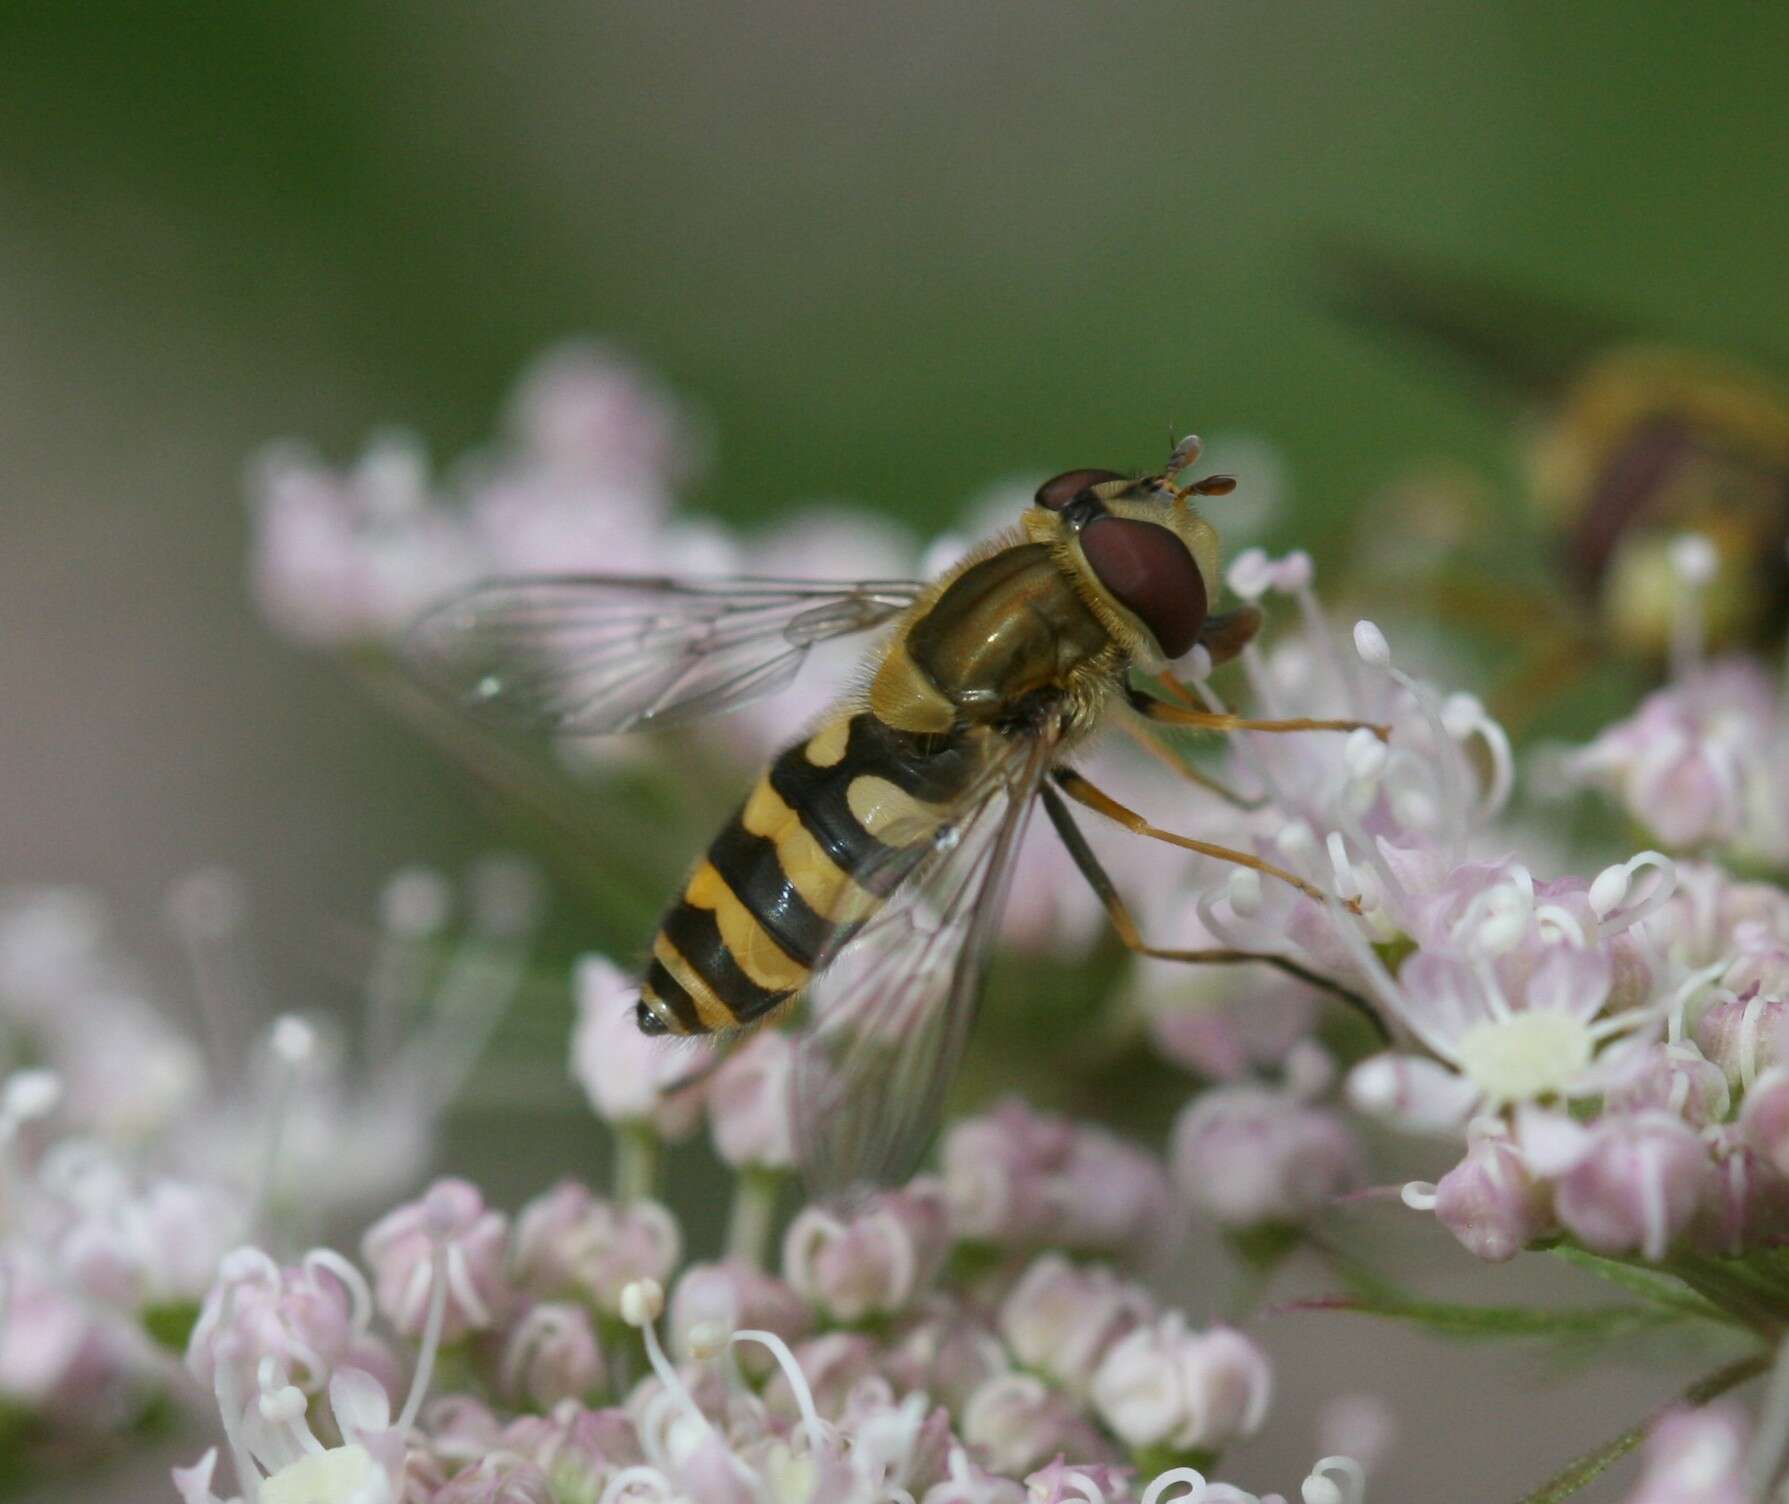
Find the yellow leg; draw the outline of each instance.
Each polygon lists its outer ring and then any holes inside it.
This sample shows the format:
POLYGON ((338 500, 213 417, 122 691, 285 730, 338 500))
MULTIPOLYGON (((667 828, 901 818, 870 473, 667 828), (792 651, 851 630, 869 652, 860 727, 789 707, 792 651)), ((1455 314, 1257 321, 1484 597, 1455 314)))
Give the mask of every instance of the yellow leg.
POLYGON ((1390 727, 1380 724, 1355 720, 1308 718, 1274 719, 1256 719, 1189 708, 1173 704, 1133 690, 1129 696, 1131 706, 1147 719, 1188 729, 1221 732, 1250 731, 1281 733, 1309 731, 1330 731, 1349 732, 1362 729, 1370 730, 1382 741, 1389 741, 1390 727))
POLYGON ((1059 796, 1047 787, 1041 792, 1047 813, 1075 863, 1093 889, 1121 942, 1133 953, 1153 959, 1186 964, 1238 964, 1256 962, 1269 965, 1302 982, 1335 995, 1367 1017, 1381 1037, 1388 1037, 1383 1022, 1364 997, 1339 983, 1282 955, 1226 947, 1181 949, 1153 946, 1144 940, 1131 912, 1059 796))
MULTIPOLYGON (((1106 794, 1082 775, 1070 769, 1057 769, 1052 776, 1069 797, 1137 834, 1256 871, 1289 884, 1319 903, 1326 903, 1330 896, 1295 874, 1246 852, 1174 833, 1152 825, 1143 816, 1106 794)), ((1345 900, 1346 906, 1353 912, 1360 912, 1357 900, 1345 900)))
POLYGON ((1216 778, 1184 760, 1146 726, 1126 717, 1121 723, 1122 729, 1143 751, 1180 778, 1206 790, 1238 809, 1249 810, 1260 808, 1263 801, 1246 799, 1216 778))

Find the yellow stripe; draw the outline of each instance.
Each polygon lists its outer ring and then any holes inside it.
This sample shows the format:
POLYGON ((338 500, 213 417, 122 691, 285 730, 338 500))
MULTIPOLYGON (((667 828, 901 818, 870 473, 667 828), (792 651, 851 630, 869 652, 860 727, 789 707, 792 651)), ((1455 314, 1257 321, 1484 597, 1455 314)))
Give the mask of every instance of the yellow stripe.
POLYGON ((938 826, 942 818, 940 810, 916 799, 891 781, 875 775, 865 774, 853 779, 847 790, 847 804, 852 814, 867 831, 879 839, 892 830, 896 838, 887 844, 900 846, 910 844, 928 834, 938 826))
POLYGON ((850 716, 841 716, 823 727, 810 738, 803 751, 807 761, 814 766, 826 768, 836 766, 845 755, 850 736, 850 716))
POLYGON ((759 780, 748 800, 741 817, 745 830, 774 842, 782 872, 811 909, 822 918, 841 925, 866 916, 876 910, 880 901, 858 885, 840 868, 801 823, 799 817, 775 791, 766 775, 759 780))
POLYGON ((705 1030, 713 1032, 736 1028, 740 1024, 738 1018, 715 993, 709 985, 688 963, 662 933, 655 938, 652 952, 690 996, 695 1006, 699 1020, 705 1030))
POLYGON ((786 954, 732 891, 719 871, 707 860, 702 861, 684 889, 684 899, 694 907, 713 911, 722 942, 746 975, 759 986, 769 991, 792 991, 804 985, 810 974, 808 968, 786 954))

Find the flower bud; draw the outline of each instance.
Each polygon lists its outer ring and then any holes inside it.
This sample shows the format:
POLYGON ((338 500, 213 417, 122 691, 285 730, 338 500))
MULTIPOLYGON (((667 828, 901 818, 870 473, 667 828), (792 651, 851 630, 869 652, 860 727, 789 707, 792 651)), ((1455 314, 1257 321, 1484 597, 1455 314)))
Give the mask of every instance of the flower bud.
MULTIPOLYGON (((871 1339, 856 1332, 830 1332, 798 1344, 793 1350, 797 1365, 808 1385, 819 1414, 832 1417, 840 1413, 853 1389, 876 1370, 877 1346, 871 1339)), ((764 1390, 764 1400, 774 1413, 791 1418, 799 1414, 796 1398, 787 1377, 779 1369, 764 1390)))
POLYGON ((1119 1280, 1110 1270, 1099 1266, 1076 1266, 1059 1254, 1046 1254, 1035 1260, 1006 1297, 999 1311, 999 1331, 1019 1363, 1044 1375, 1079 1397, 1085 1394, 1100 1360, 1113 1344, 1153 1316, 1153 1304, 1142 1288, 1119 1280))
POLYGON ((1098 1432, 1066 1396, 1053 1392, 1035 1375, 1010 1373, 991 1378, 970 1397, 962 1417, 961 1436, 994 1471, 1022 1475, 1058 1454, 1095 1457, 1103 1448, 1098 1432))
POLYGON ((802 1211, 788 1229, 783 1248, 784 1273, 791 1287, 833 1320, 848 1323, 901 1310, 926 1288, 941 1264, 949 1244, 949 1224, 943 1189, 937 1182, 923 1177, 902 1190, 882 1194, 844 1222, 814 1205, 802 1211))
POLYGON ((607 1315, 618 1315, 623 1290, 635 1280, 650 1279, 664 1285, 681 1256, 681 1234, 671 1213, 657 1202, 639 1201, 620 1206, 593 1196, 587 1188, 568 1179, 526 1205, 518 1216, 511 1256, 514 1279, 526 1292, 544 1298, 585 1297, 607 1315))
POLYGON ((1507 1261, 1553 1227, 1548 1187, 1534 1176, 1517 1146, 1497 1133, 1471 1135, 1467 1155, 1436 1185, 1434 1209, 1437 1218, 1473 1255, 1490 1262, 1507 1261))
MULTIPOLYGON (((705 1324, 717 1326, 728 1335, 741 1328, 773 1331, 791 1345, 807 1335, 813 1322, 807 1302, 784 1282, 744 1262, 732 1261, 688 1266, 679 1278, 670 1304, 669 1341, 671 1350, 680 1360, 691 1356, 690 1335, 705 1324)), ((775 1366, 773 1357, 761 1346, 752 1342, 736 1348, 741 1366, 754 1377, 762 1377, 775 1366)))
POLYGON ((971 1394, 990 1378, 1011 1369, 1010 1359, 1001 1341, 968 1314, 940 1300, 938 1312, 906 1327, 883 1351, 880 1369, 901 1393, 924 1392, 955 1414, 959 1414, 971 1394))
POLYGON ((1158 1243, 1172 1212, 1165 1174, 1154 1158, 1107 1131, 1039 1113, 1012 1098, 985 1115, 956 1124, 943 1143, 941 1158, 954 1229, 960 1237, 1007 1247, 1050 1246, 1085 1251, 1132 1251, 1158 1243))
POLYGON ((1289 1095, 1254 1086, 1235 1086, 1205 1092, 1181 1113, 1174 1130, 1172 1155, 1176 1182, 1191 1206, 1225 1227, 1301 1222, 1335 1196, 1360 1185, 1364 1175, 1361 1154, 1351 1132, 1335 1113, 1302 1103, 1289 1095))
POLYGON ((790 1082, 795 1050, 788 1034, 766 1029, 736 1051, 717 1069, 706 1090, 710 1132, 718 1157, 735 1168, 786 1169, 795 1164, 790 1082))
POLYGON ((1675 1115, 1697 1128, 1726 1120, 1732 1100, 1726 1074, 1693 1044, 1686 1042, 1670 1045, 1654 1044, 1636 1049, 1619 1076, 1605 1092, 1604 1111, 1629 1112, 1654 1109, 1675 1115))
POLYGON ((443 1340, 449 1341, 496 1324, 513 1297, 505 1272, 508 1220, 500 1213, 487 1209, 477 1188, 463 1179, 441 1179, 420 1200, 395 1208, 364 1234, 361 1253, 373 1272, 378 1308, 404 1336, 415 1337, 423 1331, 438 1277, 446 1280, 446 1297, 443 1340))
POLYGON ((555 1504, 556 1495, 544 1473, 532 1464, 507 1454, 499 1453, 480 1460, 459 1473, 433 1494, 431 1504, 555 1504))
POLYGON ((590 954, 579 961, 574 976, 578 1015, 571 1048, 571 1073, 600 1117, 613 1125, 646 1124, 666 1138, 681 1138, 693 1131, 701 1112, 701 1093, 693 1088, 666 1094, 664 1088, 675 1086, 689 1068, 681 1056, 644 1035, 635 1022, 633 1001, 638 995, 638 983, 604 957, 590 954))
POLYGON ((1779 1066, 1766 1071, 1747 1092, 1739 1116, 1739 1123, 1746 1141, 1777 1174, 1789 1177, 1789 1068, 1779 1066))
MULTIPOLYGON (((232 1348, 246 1388, 263 1358, 273 1358, 301 1390, 312 1395, 322 1391, 335 1368, 347 1362, 359 1346, 372 1343, 365 1333, 373 1309, 371 1292, 359 1271, 340 1256, 324 1252, 310 1254, 298 1265, 282 1269, 258 1249, 242 1248, 224 1257, 190 1336, 186 1358, 187 1368, 206 1386, 213 1384, 222 1347, 232 1348)), ((355 1356, 355 1366, 372 1367, 355 1356)))
POLYGON ((505 1340, 501 1369, 505 1390, 515 1398, 545 1410, 565 1399, 582 1399, 602 1384, 605 1370, 601 1351, 587 1311, 581 1306, 569 1303, 545 1302, 531 1307, 512 1327, 505 1340))
MULTIPOLYGON (((1723 1071, 1732 1088, 1749 1090, 1756 1080, 1783 1059, 1783 1031, 1789 1023, 1789 1004, 1782 993, 1764 994, 1755 984, 1715 998, 1696 1022, 1695 1038, 1703 1054, 1723 1071)), ((1728 977, 1748 965, 1749 957, 1736 962, 1728 977)))
POLYGON ((1093 1377, 1092 1399, 1103 1421, 1131 1448, 1167 1446, 1179 1451, 1220 1448, 1235 1439, 1252 1435, 1263 1421, 1271 1392, 1271 1373, 1266 1356, 1252 1341, 1232 1329, 1219 1326, 1203 1333, 1189 1331, 1180 1312, 1172 1312, 1122 1338, 1107 1354, 1093 1377))
POLYGON ((1581 1159, 1557 1180, 1554 1207, 1561 1223, 1592 1251, 1608 1254, 1640 1253, 1649 1260, 1660 1260, 1690 1224, 1711 1178, 1708 1148, 1680 1119, 1652 1111, 1604 1118, 1593 1128, 1581 1159))
POLYGON ((1743 1411, 1731 1402, 1699 1408, 1682 1407, 1667 1412, 1649 1428, 1645 1444, 1643 1473, 1635 1490, 1627 1496, 1626 1504, 1748 1504, 1754 1497, 1747 1474, 1747 1454, 1751 1430, 1743 1411))

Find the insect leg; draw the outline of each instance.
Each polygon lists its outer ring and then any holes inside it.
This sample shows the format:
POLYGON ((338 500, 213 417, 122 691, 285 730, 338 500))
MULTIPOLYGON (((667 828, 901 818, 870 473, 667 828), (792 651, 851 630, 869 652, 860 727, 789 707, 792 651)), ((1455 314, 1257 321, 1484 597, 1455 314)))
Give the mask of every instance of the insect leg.
POLYGON ((1147 727, 1126 717, 1121 723, 1122 730, 1145 752, 1177 776, 1207 790, 1234 807, 1245 811, 1259 809, 1264 801, 1246 799, 1216 778, 1184 760, 1177 752, 1147 727))
POLYGON ((1250 731, 1273 732, 1371 730, 1382 742, 1390 739, 1390 726, 1363 721, 1308 718, 1278 719, 1255 719, 1194 709, 1169 703, 1133 687, 1127 690, 1127 698, 1132 708, 1147 719, 1186 728, 1221 732, 1250 731))
MULTIPOLYGON (((1239 865, 1286 882, 1319 903, 1326 903, 1330 896, 1290 871, 1243 851, 1177 834, 1152 825, 1140 814, 1105 793, 1078 772, 1067 768, 1056 768, 1050 775, 1069 797, 1135 833, 1200 854, 1239 865)), ((1359 912, 1356 900, 1345 900, 1351 911, 1359 912)))
POLYGON ((1270 965, 1295 979, 1332 994, 1368 1018, 1381 1037, 1389 1037, 1383 1023, 1366 998, 1329 977, 1316 972, 1283 955, 1232 948, 1173 949, 1154 946, 1144 940, 1132 914, 1060 796, 1047 785, 1040 790, 1045 810, 1074 862, 1097 896, 1121 942, 1133 953, 1153 959, 1190 964, 1237 964, 1255 962, 1270 965))

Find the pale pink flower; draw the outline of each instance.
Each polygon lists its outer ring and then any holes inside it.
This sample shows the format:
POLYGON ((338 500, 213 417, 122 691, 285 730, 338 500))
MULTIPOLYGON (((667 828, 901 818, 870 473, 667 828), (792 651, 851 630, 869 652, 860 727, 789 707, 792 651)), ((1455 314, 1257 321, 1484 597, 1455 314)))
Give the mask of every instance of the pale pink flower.
POLYGON ((438 504, 430 490, 426 459, 415 442, 397 435, 376 440, 352 469, 337 472, 302 450, 284 446, 267 452, 251 475, 251 586, 264 615, 277 630, 299 642, 326 646, 385 641, 438 598, 468 583, 481 571, 482 555, 457 517, 438 504))
MULTIPOLYGON (((821 1416, 839 1415, 857 1386, 876 1373, 878 1356, 876 1342, 858 1332, 836 1331, 813 1337, 795 1345, 793 1351, 799 1374, 821 1416)), ((799 1414, 796 1395, 790 1372, 781 1368, 766 1387, 763 1397, 774 1413, 787 1417, 799 1414)))
POLYGON ((710 1135, 720 1159, 737 1168, 778 1170, 791 1168, 795 1162, 791 1082, 796 1048, 787 1033, 761 1028, 753 1039, 736 1048, 716 1071, 705 1090, 710 1135))
POLYGON ((679 1138, 693 1131, 701 1112, 701 1094, 694 1090, 667 1092, 689 1073, 694 1063, 686 1053, 666 1047, 663 1040, 649 1038, 638 1029, 633 1012, 640 986, 605 957, 590 954, 580 961, 573 977, 579 1017, 572 1038, 571 1073, 603 1120, 618 1125, 645 1124, 667 1137, 679 1138))
POLYGON ((962 1413, 960 1435, 989 1467, 1000 1473, 1022 1475, 1033 1470, 1049 1458, 1062 1453, 1116 1462, 1094 1425, 1067 1396, 1053 1390, 1034 1374, 1009 1373, 990 1378, 970 1397, 962 1413))
POLYGON ((1101 1419, 1131 1448, 1166 1446, 1179 1450, 1215 1449, 1255 1433, 1263 1421, 1271 1394, 1271 1374, 1265 1354, 1248 1338, 1228 1327, 1192 1332, 1179 1312, 1171 1312, 1123 1337, 1106 1355, 1093 1378, 1092 1399, 1101 1419))
POLYGON ((673 1215, 657 1202, 637 1201, 622 1206, 593 1196, 587 1187, 565 1180, 523 1207, 517 1219, 511 1254, 512 1277, 523 1290, 543 1298, 585 1297, 607 1314, 618 1314, 623 1290, 637 1279, 666 1280, 682 1254, 682 1236, 673 1215))
POLYGON ((1757 858, 1778 859, 1789 853, 1789 788, 1778 759, 1784 722, 1773 680, 1761 664, 1746 658, 1705 664, 1648 697, 1631 717, 1609 728, 1572 760, 1568 771, 1580 782, 1606 789, 1668 848, 1727 846, 1757 858))
POLYGON ((149 1393, 140 1337, 135 1342, 122 1321, 114 1325, 96 1315, 63 1288, 54 1271, 28 1251, 0 1248, 0 1402, 10 1409, 70 1421, 99 1430, 122 1423, 141 1408, 149 1393))
POLYGON ((601 1386, 605 1375, 603 1356, 587 1311, 580 1305, 562 1302, 543 1302, 528 1308, 505 1335, 501 1370, 508 1393, 544 1410, 566 1399, 582 1399, 601 1386))
POLYGON ((460 1472, 432 1495, 429 1504, 557 1504, 558 1496, 547 1477, 539 1468, 524 1460, 499 1453, 483 1459, 460 1472))
POLYGON ((941 1265, 951 1237, 943 1187, 922 1177, 901 1190, 883 1193, 847 1217, 838 1217, 816 1205, 804 1209, 789 1226, 783 1245, 784 1275, 793 1289, 834 1320, 852 1323, 873 1315, 890 1315, 910 1305, 927 1287, 941 1265))
POLYGON ((612 349, 593 342, 563 344, 539 357, 521 376, 511 401, 509 424, 522 458, 549 468, 656 484, 688 481, 704 457, 705 439, 681 404, 643 369, 612 349))
POLYGON ((1747 1093, 1738 1120, 1747 1142, 1771 1168, 1781 1175, 1789 1177, 1789 1068, 1776 1065, 1759 1077, 1747 1093))
MULTIPOLYGON (((690 1333, 701 1327, 718 1327, 729 1333, 742 1328, 769 1330, 793 1344, 806 1336, 812 1327, 812 1313, 805 1299, 781 1280, 738 1259, 725 1262, 689 1265, 680 1275, 672 1295, 668 1318, 671 1351, 680 1358, 690 1357, 690 1333)), ((738 1353, 743 1367, 760 1375, 769 1371, 772 1359, 756 1344, 746 1346, 738 1353)))
POLYGON ((1176 1121, 1172 1154, 1177 1184, 1189 1204, 1221 1225, 1235 1227, 1303 1222, 1335 1197, 1357 1187, 1364 1179, 1364 1159, 1351 1131, 1338 1114, 1305 1102, 1293 1093, 1249 1084, 1216 1088, 1197 1096, 1176 1121))
POLYGON ((1019 1484, 991 1473, 972 1460, 964 1447, 958 1446, 951 1449, 948 1461, 948 1476, 931 1487, 922 1497, 918 1504, 1026 1504, 1026 1490, 1019 1484))
POLYGON ((1622 1112, 1656 1109, 1678 1115, 1693 1127, 1704 1127, 1724 1121, 1730 1112, 1732 1095, 1725 1071, 1705 1057, 1693 1042, 1684 1041, 1674 1044, 1654 1044, 1624 1052, 1619 1058, 1618 1071, 1603 1097, 1604 1110, 1622 1112))
POLYGON ((973 1312, 954 1301, 935 1296, 925 1305, 925 1314, 890 1338, 881 1355, 879 1369, 902 1392, 922 1392, 959 1414, 970 1395, 988 1379, 1012 1367, 1008 1353, 997 1336, 985 1328, 973 1312))
MULTIPOLYGON (((1690 1226, 1711 1186, 1713 1171, 1707 1144, 1679 1118, 1656 1110, 1607 1116, 1577 1135, 1576 1148, 1565 1148, 1561 1164, 1529 1147, 1530 1164, 1555 1180, 1555 1211, 1562 1225, 1589 1249, 1606 1254, 1638 1253, 1649 1260, 1660 1261, 1690 1226)), ((1567 1135, 1560 1134, 1558 1144, 1568 1144, 1567 1135)))
POLYGON ((1748 1140, 1742 1123, 1730 1123, 1703 1131, 1712 1157, 1712 1175, 1695 1230, 1696 1245, 1720 1255, 1737 1256, 1751 1247, 1779 1245, 1789 1240, 1789 1181, 1748 1140))
POLYGON ((224 1258, 191 1333, 186 1356, 187 1367, 203 1384, 213 1384, 224 1343, 243 1367, 239 1380, 247 1384, 263 1359, 272 1358, 303 1392, 315 1394, 323 1390, 331 1374, 344 1363, 382 1373, 396 1367, 389 1358, 372 1359, 379 1346, 368 1330, 373 1310, 373 1294, 359 1269, 329 1250, 315 1250, 297 1264, 283 1268, 258 1249, 242 1248, 224 1258))
POLYGON ((1730 1401, 1704 1407, 1675 1409, 1660 1418, 1647 1432, 1643 1474, 1624 1504, 1748 1504, 1755 1497, 1748 1477, 1747 1458, 1751 1427, 1743 1411, 1730 1401))
POLYGON ((1473 1255, 1491 1262, 1507 1261, 1553 1227, 1549 1187, 1533 1174, 1519 1148, 1494 1124, 1487 1131, 1470 1133, 1467 1155, 1433 1189, 1433 1208, 1437 1218, 1473 1255))
POLYGON ((1153 1302, 1141 1287, 1124 1281, 1102 1265, 1075 1266, 1061 1255, 1050 1253, 1035 1259, 1001 1303, 998 1320, 1000 1333, 1019 1362, 1075 1394, 1084 1395, 1103 1356, 1113 1344, 1154 1315, 1153 1302))
POLYGON ((499 1322, 514 1296, 504 1268, 508 1237, 508 1218, 486 1207, 476 1186, 461 1179, 438 1180, 418 1201, 397 1208, 378 1221, 364 1236, 361 1253, 373 1272, 377 1306, 400 1333, 414 1337, 424 1328, 432 1302, 445 1301, 444 1339, 451 1341, 469 1332, 487 1329, 499 1322))
POLYGON ((940 1163, 958 1237, 1009 1247, 1051 1246, 1088 1251, 1149 1252, 1172 1218, 1166 1173, 1155 1159, 1104 1129, 1036 1113, 1013 1097, 990 1112, 955 1124, 943 1140, 940 1163))

